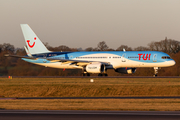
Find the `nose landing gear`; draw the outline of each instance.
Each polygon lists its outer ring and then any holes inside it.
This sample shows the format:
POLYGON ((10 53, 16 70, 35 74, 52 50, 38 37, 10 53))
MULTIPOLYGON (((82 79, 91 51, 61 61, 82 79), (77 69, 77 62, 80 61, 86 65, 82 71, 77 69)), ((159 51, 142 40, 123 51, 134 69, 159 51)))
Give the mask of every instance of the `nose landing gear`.
POLYGON ((155 67, 154 68, 154 73, 153 77, 157 77, 158 70, 161 68, 155 67))

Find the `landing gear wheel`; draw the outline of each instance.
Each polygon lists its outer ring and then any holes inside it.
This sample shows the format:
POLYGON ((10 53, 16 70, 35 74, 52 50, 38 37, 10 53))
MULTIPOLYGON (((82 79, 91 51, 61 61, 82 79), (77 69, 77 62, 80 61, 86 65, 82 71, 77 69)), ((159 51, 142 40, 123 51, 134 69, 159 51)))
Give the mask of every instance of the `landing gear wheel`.
POLYGON ((98 76, 102 76, 101 72, 100 74, 99 72, 98 76))
POLYGON ((108 74, 105 74, 99 73, 98 76, 108 76, 108 74))
POLYGON ((157 77, 157 74, 154 74, 153 77, 157 77))
POLYGON ((90 76, 90 73, 82 73, 82 76, 90 76))
POLYGON ((82 73, 82 76, 86 76, 86 74, 84 73, 82 73))

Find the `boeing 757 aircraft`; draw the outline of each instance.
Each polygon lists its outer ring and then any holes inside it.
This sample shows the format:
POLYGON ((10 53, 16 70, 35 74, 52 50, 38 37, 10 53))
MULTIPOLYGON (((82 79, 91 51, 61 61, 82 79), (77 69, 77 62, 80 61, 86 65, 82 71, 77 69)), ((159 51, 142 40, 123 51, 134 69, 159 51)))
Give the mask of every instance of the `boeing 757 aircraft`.
POLYGON ((29 26, 28 24, 21 24, 22 31, 25 39, 26 46, 24 46, 25 50, 26 50, 27 54, 26 56, 8 55, 8 54, 4 56, 19 57, 26 61, 34 64, 41 65, 47 67, 58 68, 65 69, 63 68, 72 69, 82 69, 83 76, 89 76, 94 73, 98 73, 98 76, 107 76, 107 72, 106 74, 107 69, 113 69, 116 71, 115 72, 127 74, 131 74, 135 72, 136 68, 143 67, 150 67, 154 68, 154 76, 157 76, 158 70, 161 67, 167 67, 175 65, 175 60, 171 59, 169 55, 165 53, 157 51, 103 51, 98 51, 84 52, 86 51, 78 52, 53 52, 48 50, 33 31, 29 26))

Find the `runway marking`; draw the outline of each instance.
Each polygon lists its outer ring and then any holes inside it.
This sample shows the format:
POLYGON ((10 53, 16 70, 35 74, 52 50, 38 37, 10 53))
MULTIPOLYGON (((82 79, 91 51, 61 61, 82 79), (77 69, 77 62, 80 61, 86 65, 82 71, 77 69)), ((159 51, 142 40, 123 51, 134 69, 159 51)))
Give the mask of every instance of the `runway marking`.
POLYGON ((18 99, 16 98, 9 98, 3 97, 5 98, 0 98, 0 100, 9 100, 18 99))

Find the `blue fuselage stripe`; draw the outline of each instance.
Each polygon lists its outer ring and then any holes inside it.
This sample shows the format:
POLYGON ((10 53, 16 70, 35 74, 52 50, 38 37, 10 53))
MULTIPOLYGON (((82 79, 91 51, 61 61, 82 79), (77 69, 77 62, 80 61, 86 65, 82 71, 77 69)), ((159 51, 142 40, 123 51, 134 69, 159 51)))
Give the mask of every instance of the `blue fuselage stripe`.
MULTIPOLYGON (((157 51, 125 51, 127 52, 119 51, 97 51, 87 52, 83 51, 85 52, 54 52, 38 54, 33 54, 33 57, 37 58, 41 57, 40 58, 44 57, 45 58, 51 57, 63 59, 74 59, 85 60, 89 59, 90 62, 92 58, 93 60, 94 58, 104 60, 104 59, 108 59, 110 61, 114 59, 120 59, 125 58, 123 59, 130 60, 139 62, 148 63, 154 63, 154 62, 158 63, 173 60, 171 59, 162 59, 162 56, 168 56, 169 58, 169 55, 165 53, 157 51), (89 56, 87 57, 82 57, 84 56, 89 56), (110 60, 109 58, 111 58, 110 60), (120 57, 117 57, 118 56, 120 57)), ((30 62, 32 60, 23 59, 30 62)), ((40 61, 36 60, 38 61, 33 61, 36 62, 42 62, 44 61, 40 61)))

